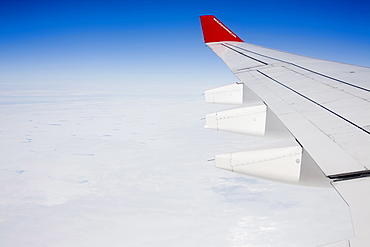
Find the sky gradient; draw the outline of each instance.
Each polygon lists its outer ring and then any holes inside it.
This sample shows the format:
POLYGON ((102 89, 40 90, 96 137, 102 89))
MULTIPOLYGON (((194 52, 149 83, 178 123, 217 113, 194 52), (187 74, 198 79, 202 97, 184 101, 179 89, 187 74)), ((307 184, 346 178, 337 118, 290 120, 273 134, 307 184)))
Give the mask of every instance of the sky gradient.
POLYGON ((316 57, 361 65, 370 66, 370 31, 368 27, 370 23, 370 4, 366 1, 309 1, 305 2, 277 1, 235 1, 231 3, 208 1, 128 1, 6 1, 1 3, 0 14, 0 85, 32 87, 42 86, 106 84, 149 83, 170 84, 177 83, 198 83, 215 81, 217 85, 233 82, 233 76, 223 64, 203 44, 199 20, 199 16, 205 14, 214 14, 243 39, 248 42, 273 48, 316 57))

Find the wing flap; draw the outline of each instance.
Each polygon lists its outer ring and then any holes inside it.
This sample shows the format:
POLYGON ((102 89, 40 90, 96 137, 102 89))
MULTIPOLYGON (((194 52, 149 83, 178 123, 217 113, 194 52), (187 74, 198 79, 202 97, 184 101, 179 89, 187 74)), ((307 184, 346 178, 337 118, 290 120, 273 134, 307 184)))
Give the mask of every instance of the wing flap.
POLYGON ((351 246, 368 246, 368 243, 370 243, 370 223, 370 217, 368 205, 370 205, 370 177, 356 179, 334 182, 333 185, 334 187, 347 203, 349 205, 355 237, 354 239, 350 240, 351 246))

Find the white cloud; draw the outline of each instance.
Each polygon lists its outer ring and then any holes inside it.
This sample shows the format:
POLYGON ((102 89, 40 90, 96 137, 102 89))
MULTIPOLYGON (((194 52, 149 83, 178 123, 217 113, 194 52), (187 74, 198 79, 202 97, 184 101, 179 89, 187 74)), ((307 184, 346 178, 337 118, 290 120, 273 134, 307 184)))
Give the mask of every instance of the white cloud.
POLYGON ((0 146, 2 153, 0 160, 0 246, 234 246, 313 246, 348 236, 350 227, 349 216, 346 206, 333 190, 297 187, 272 183, 242 176, 214 168, 212 163, 205 161, 215 154, 247 148, 262 140, 205 130, 201 127, 205 124, 200 120, 204 114, 211 112, 214 107, 206 105, 200 95, 205 88, 188 86, 173 88, 147 86, 139 90, 131 88, 101 88, 55 91, 38 91, 31 95, 15 91, 4 92, 0 112, 0 146))

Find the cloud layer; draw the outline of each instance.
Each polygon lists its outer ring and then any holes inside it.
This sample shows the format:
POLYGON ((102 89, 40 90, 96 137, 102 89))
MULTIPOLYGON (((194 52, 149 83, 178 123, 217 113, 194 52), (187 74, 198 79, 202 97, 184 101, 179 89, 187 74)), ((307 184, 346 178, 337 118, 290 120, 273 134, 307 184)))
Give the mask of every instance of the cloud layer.
POLYGON ((289 186, 250 178, 214 168, 212 162, 207 162, 214 154, 245 149, 262 143, 266 140, 204 130, 201 118, 207 113, 214 111, 216 106, 206 105, 200 95, 206 88, 199 86, 177 86, 177 90, 168 86, 156 86, 101 88, 88 87, 50 91, 43 90, 31 91, 8 90, 1 93, 0 112, 0 146, 2 153, 0 160, 0 246, 223 246, 313 246, 349 237, 351 233, 351 225, 348 210, 345 204, 333 190, 289 186))

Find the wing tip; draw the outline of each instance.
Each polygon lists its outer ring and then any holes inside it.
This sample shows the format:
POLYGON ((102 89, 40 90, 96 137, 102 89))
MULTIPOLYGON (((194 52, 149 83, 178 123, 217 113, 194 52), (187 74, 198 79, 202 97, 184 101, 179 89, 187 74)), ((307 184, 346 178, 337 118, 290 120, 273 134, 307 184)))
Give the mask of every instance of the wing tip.
POLYGON ((218 42, 226 41, 245 42, 241 39, 234 33, 225 25, 213 15, 201 15, 200 18, 203 33, 204 41, 205 43, 218 42))

